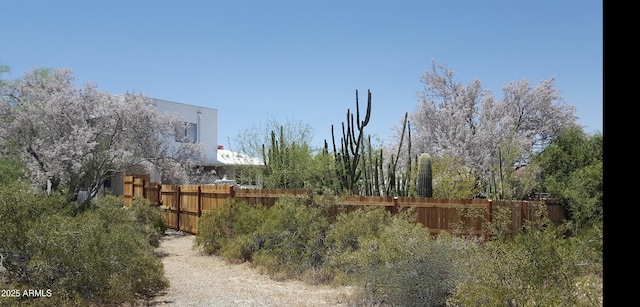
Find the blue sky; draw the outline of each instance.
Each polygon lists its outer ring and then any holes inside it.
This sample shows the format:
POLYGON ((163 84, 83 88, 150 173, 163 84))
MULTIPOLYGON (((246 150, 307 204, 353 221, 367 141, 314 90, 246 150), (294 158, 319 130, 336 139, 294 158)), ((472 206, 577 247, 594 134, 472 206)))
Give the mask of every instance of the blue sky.
POLYGON ((96 83, 100 89, 115 94, 134 91, 156 98, 219 109, 218 142, 233 150, 233 138, 253 127, 260 127, 271 117, 283 123, 292 120, 309 124, 315 131, 314 145, 320 145, 324 139, 331 140, 331 124, 338 128, 345 119, 347 108, 355 110, 355 90, 359 90, 361 107, 365 107, 367 89, 372 91, 372 115, 366 132, 382 140, 392 135, 391 127, 399 123, 405 112, 413 112, 418 104, 414 94, 423 87, 418 78, 434 61, 454 70, 457 79, 466 84, 477 78, 498 97, 509 82, 527 78, 533 84, 554 77, 563 100, 576 107, 576 114, 587 132, 603 131, 603 2, 590 0, 486 1, 469 0, 435 1, 144 1, 67 1, 4 0, 0 5, 1 16, 0 64, 10 67, 11 73, 3 78, 19 78, 34 67, 72 68, 80 85, 86 82, 96 83))

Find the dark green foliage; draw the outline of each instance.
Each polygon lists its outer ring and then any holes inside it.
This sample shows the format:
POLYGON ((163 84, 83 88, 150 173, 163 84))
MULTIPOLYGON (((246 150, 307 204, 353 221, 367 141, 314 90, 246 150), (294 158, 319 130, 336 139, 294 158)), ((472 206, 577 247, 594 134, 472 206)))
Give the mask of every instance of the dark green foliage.
POLYGON ((76 215, 71 214, 71 207, 62 197, 49 197, 33 193, 17 184, 0 188, 0 213, 3 223, 0 229, 0 253, 4 258, 3 265, 6 270, 1 277, 13 288, 26 289, 52 289, 52 297, 14 300, 10 303, 31 306, 76 306, 133 303, 142 297, 150 295, 167 286, 168 282, 163 275, 162 263, 154 254, 147 235, 140 232, 138 225, 146 224, 136 220, 130 211, 113 199, 107 201, 76 215))
POLYGON ((433 197, 432 178, 432 171, 431 158, 429 154, 425 153, 419 156, 418 165, 417 191, 418 197, 433 197))
POLYGON ((568 130, 543 150, 536 158, 535 162, 540 166, 543 183, 543 187, 550 195, 565 205, 571 219, 577 230, 588 229, 592 225, 602 224, 603 212, 603 136, 598 133, 590 136, 584 133, 581 128, 574 128, 568 130))

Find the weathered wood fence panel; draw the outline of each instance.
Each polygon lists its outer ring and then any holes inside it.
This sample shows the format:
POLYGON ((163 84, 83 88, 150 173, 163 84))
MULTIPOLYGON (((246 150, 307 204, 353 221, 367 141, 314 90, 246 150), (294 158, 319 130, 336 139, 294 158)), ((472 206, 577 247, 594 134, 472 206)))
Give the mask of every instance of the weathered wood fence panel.
POLYGON ((132 174, 124 177, 124 187, 123 194, 125 206, 130 207, 134 196, 138 196, 147 198, 145 191, 145 184, 150 182, 150 174, 132 174))
POLYGON ((157 182, 148 182, 150 183, 145 183, 144 188, 144 199, 145 197, 148 201, 149 199, 150 204, 155 207, 160 206, 161 201, 160 197, 161 183, 157 182))
POLYGON ((179 186, 171 185, 161 185, 160 194, 160 208, 162 209, 165 220, 166 226, 170 228, 179 230, 180 228, 178 216, 179 216, 178 195, 179 197, 179 186))
MULTIPOLYGON (((428 228, 432 235, 445 231, 458 235, 489 236, 485 222, 500 218, 508 223, 508 232, 514 233, 523 227, 526 220, 532 221, 539 218, 538 206, 532 205, 541 202, 477 199, 449 199, 406 197, 349 196, 341 198, 336 206, 328 213, 329 217, 334 217, 340 212, 351 212, 364 207, 379 206, 394 214, 409 210, 415 211, 416 221, 428 228)), ((247 202, 252 205, 260 204, 269 207, 274 205, 277 200, 285 195, 293 195, 298 197, 311 196, 310 190, 260 189, 236 189, 228 185, 163 185, 154 182, 146 183, 148 177, 134 175, 125 177, 125 201, 129 207, 134 196, 146 197, 154 206, 158 206, 162 209, 167 227, 191 233, 198 234, 198 221, 203 212, 230 204, 231 200, 247 202)), ((557 226, 566 219, 566 214, 562 206, 553 202, 544 202, 549 217, 557 226)))
POLYGON ((202 213, 200 191, 200 185, 183 185, 179 187, 178 204, 179 209, 178 220, 179 226, 181 230, 191 233, 198 233, 197 225, 198 219, 202 213))
POLYGON ((202 213, 228 204, 232 197, 233 187, 226 185, 217 186, 211 185, 161 185, 160 192, 160 207, 163 211, 165 222, 168 228, 179 230, 195 234, 198 234, 198 221, 202 213))
POLYGON ((201 211, 205 212, 215 208, 219 208, 229 204, 230 200, 233 196, 232 194, 233 190, 230 186, 222 185, 202 185, 200 193, 201 201, 201 211))
POLYGON ((347 212, 368 206, 378 206, 385 207, 386 210, 394 214, 401 211, 414 210, 416 217, 416 221, 429 229, 430 233, 435 235, 443 231, 472 234, 479 236, 486 235, 483 228, 483 222, 489 217, 488 213, 490 209, 490 201, 483 199, 448 199, 428 198, 406 197, 386 197, 364 196, 343 197, 339 202, 339 205, 348 207, 347 212), (480 215, 476 214, 472 216, 464 213, 470 209, 474 209, 483 211, 480 215))

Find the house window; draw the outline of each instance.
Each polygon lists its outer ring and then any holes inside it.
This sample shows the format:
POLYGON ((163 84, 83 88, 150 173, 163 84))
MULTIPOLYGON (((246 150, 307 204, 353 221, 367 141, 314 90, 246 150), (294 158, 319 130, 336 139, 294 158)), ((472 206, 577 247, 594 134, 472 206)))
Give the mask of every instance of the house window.
POLYGON ((176 128, 175 139, 176 142, 193 143, 197 142, 197 124, 193 123, 189 123, 185 122, 184 125, 179 126, 181 127, 176 128))

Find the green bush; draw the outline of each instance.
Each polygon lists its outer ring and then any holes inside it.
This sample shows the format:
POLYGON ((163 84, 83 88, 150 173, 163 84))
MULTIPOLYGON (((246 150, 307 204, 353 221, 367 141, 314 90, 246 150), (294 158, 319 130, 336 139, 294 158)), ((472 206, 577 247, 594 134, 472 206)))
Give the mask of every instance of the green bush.
POLYGON ((574 127, 555 138, 544 150, 534 156, 533 162, 540 167, 543 189, 549 192, 550 196, 565 206, 569 217, 576 231, 589 228, 603 222, 603 153, 604 149, 603 136, 600 132, 590 135, 584 132, 581 127, 574 127))
POLYGON ((460 250, 466 244, 459 239, 455 239, 445 233, 434 239, 423 226, 409 223, 397 219, 386 230, 378 242, 379 248, 375 253, 387 258, 384 263, 369 268, 363 272, 363 286, 366 302, 370 304, 376 304, 385 303, 393 305, 420 306, 444 306, 448 295, 453 291, 460 276, 461 272, 455 260, 460 250))
POLYGON ((159 207, 152 206, 148 200, 143 198, 134 197, 130 210, 134 220, 136 230, 146 236, 148 243, 154 247, 159 247, 162 236, 167 228, 164 218, 163 213, 159 207))
POLYGON ((380 237, 384 227, 390 223, 391 215, 383 209, 366 207, 352 212, 339 214, 327 233, 326 239, 327 255, 327 265, 336 271, 336 283, 349 283, 356 273, 361 272, 362 268, 375 264, 378 260, 368 257, 371 255, 363 255, 360 249, 362 245, 368 242, 374 242, 380 237))
POLYGON ((453 306, 502 306, 506 305, 517 306, 592 306, 584 297, 597 298, 597 286, 590 286, 581 290, 578 286, 580 281, 585 281, 580 263, 584 263, 585 246, 581 240, 563 238, 562 231, 547 222, 531 224, 511 240, 495 240, 470 250, 458 260, 466 265, 465 278, 460 281, 447 303, 453 306))
POLYGON ((195 247, 200 247, 207 253, 220 255, 224 258, 232 262, 243 261, 250 261, 253 252, 257 250, 259 246, 259 242, 254 242, 255 233, 268 216, 268 209, 260 205, 254 206, 244 202, 237 202, 233 200, 226 206, 213 209, 207 212, 203 213, 198 222, 199 235, 195 239, 195 247))
MULTIPOLYGON (((133 198, 131 205, 128 209, 130 212, 130 217, 134 224, 136 230, 148 238, 148 243, 154 247, 158 247, 160 243, 160 240, 167 227, 161 209, 157 207, 151 206, 150 202, 146 199, 137 196, 133 198)), ((111 209, 115 208, 120 209, 125 208, 124 199, 122 196, 109 195, 93 200, 90 207, 94 208, 111 209)))
POLYGON ((253 254, 253 263, 266 269, 273 276, 286 278, 298 276, 306 271, 321 267, 325 261, 324 250, 324 241, 328 223, 325 216, 320 208, 313 206, 308 206, 306 197, 300 198, 290 195, 278 199, 275 205, 269 209, 268 217, 256 232, 256 239, 261 242, 261 247, 253 254))
POLYGON ((218 254, 221 248, 226 245, 227 241, 231 239, 232 235, 230 230, 231 218, 232 218, 230 206, 224 206, 222 207, 214 208, 207 212, 203 212, 198 221, 198 228, 199 234, 195 238, 194 243, 194 247, 200 247, 205 253, 212 254, 218 254))
POLYGON ((112 199, 106 200, 104 204, 90 208, 74 216, 68 212, 74 205, 68 205, 62 198, 33 194, 26 190, 12 189, 0 188, 0 209, 6 222, 0 230, 3 234, 0 249, 4 257, 10 260, 5 266, 4 282, 13 288, 22 289, 51 289, 51 297, 37 298, 21 298, 8 301, 4 297, 0 304, 35 306, 69 306, 106 305, 132 303, 167 286, 168 282, 163 274, 162 262, 154 254, 147 235, 140 232, 130 210, 122 208, 112 199))
POLYGON ((269 208, 259 205, 250 205, 245 202, 234 202, 232 208, 232 213, 233 219, 229 225, 233 239, 228 241, 226 245, 222 247, 220 253, 222 257, 233 262, 240 262, 251 261, 255 252, 262 248, 264 242, 257 233, 258 229, 262 226, 269 217, 269 208))
POLYGON ((453 261, 460 248, 465 245, 461 239, 455 239, 445 234, 436 239, 431 237, 428 230, 421 225, 412 222, 410 216, 392 215, 380 208, 361 210, 340 215, 327 236, 327 242, 331 251, 328 263, 338 271, 336 281, 358 286, 362 289, 362 300, 365 305, 377 305, 382 304, 416 306, 438 306, 443 305, 448 295, 453 289, 460 273, 457 264, 453 261))
POLYGON ((148 244, 146 235, 139 233, 127 210, 116 208, 100 208, 87 211, 76 217, 60 216, 43 220, 41 225, 32 229, 29 233, 29 241, 34 255, 29 264, 31 272, 30 284, 37 287, 49 287, 55 290, 57 296, 81 297, 88 302, 107 303, 132 303, 141 296, 146 296, 169 285, 163 275, 162 262, 154 256, 152 246, 148 244))
POLYGON ((330 206, 327 198, 318 196, 312 201, 306 197, 288 195, 279 199, 274 206, 269 208, 259 205, 250 205, 245 202, 231 202, 229 206, 214 209, 203 214, 199 221, 199 234, 195 241, 195 246, 202 248, 205 252, 219 255, 228 261, 235 262, 249 261, 274 277, 281 278, 300 278, 305 274, 309 277, 306 281, 315 282, 328 277, 318 272, 323 270, 325 259, 325 235, 328 225, 326 212, 330 206))
MULTIPOLYGON (((331 199, 315 198, 310 206, 308 198, 282 197, 272 208, 237 203, 205 213, 200 221, 197 245, 233 261, 250 261, 276 278, 296 278, 311 282, 335 283, 355 286, 361 289, 360 303, 367 305, 450 306, 499 306, 512 304, 527 305, 569 305, 584 306, 597 305, 602 299, 602 227, 582 232, 577 236, 565 238, 566 230, 555 227, 541 211, 540 219, 526 224, 525 230, 512 236, 506 222, 510 211, 499 212, 485 230, 491 232, 493 241, 483 242, 472 236, 465 238, 453 237, 446 232, 434 237, 408 213, 394 216, 382 208, 369 208, 347 213, 340 213, 329 221, 327 211, 332 205, 331 199)), ((477 211, 480 217, 487 214, 477 211)))
POLYGON ((68 215, 72 212, 72 207, 63 196, 57 195, 48 197, 42 194, 33 193, 30 187, 26 184, 18 182, 12 182, 5 185, 0 186, 0 219, 2 223, 0 230, 0 254, 2 258, 2 265, 5 270, 3 275, 10 280, 24 282, 28 281, 27 266, 33 253, 25 243, 28 242, 27 232, 38 224, 40 219, 57 214, 68 215))

